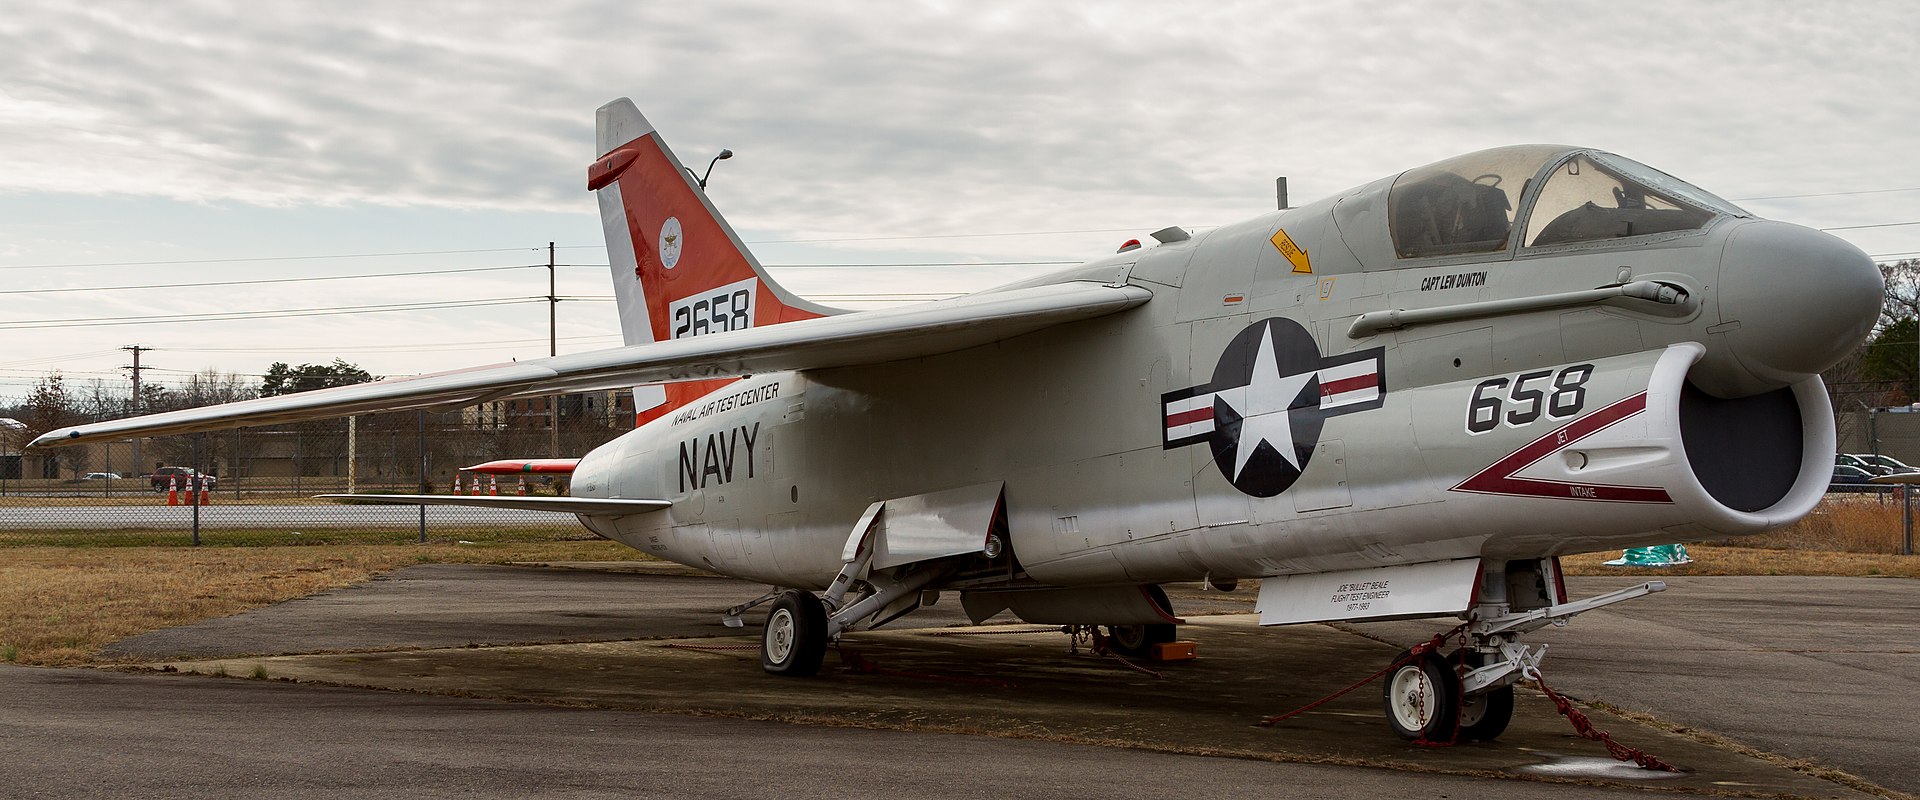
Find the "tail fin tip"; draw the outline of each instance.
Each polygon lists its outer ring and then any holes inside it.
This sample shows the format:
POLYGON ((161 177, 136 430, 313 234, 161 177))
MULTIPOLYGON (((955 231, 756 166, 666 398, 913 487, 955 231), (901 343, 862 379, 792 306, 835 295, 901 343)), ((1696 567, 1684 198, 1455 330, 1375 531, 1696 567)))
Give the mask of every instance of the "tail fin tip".
POLYGON ((654 128, 647 118, 642 114, 632 100, 626 97, 619 97, 601 106, 596 113, 596 158, 604 156, 621 146, 654 132, 654 128))

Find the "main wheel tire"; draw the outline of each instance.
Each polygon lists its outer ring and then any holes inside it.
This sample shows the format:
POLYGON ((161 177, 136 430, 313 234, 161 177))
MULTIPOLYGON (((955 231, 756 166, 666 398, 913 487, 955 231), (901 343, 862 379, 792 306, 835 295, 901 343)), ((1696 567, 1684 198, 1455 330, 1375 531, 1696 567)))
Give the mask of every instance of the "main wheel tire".
POLYGON ((786 590, 773 602, 764 627, 760 652, 763 669, 770 674, 797 677, 817 675, 825 654, 827 621, 824 605, 813 593, 796 590, 786 590))
POLYGON ((1456 720, 1458 681, 1451 666, 1432 651, 1408 661, 1411 650, 1402 652, 1395 660, 1399 665, 1386 675, 1383 690, 1383 701, 1386 718, 1395 733, 1407 740, 1439 741, 1451 737, 1456 720))
MULTIPOLYGON (((1492 741, 1505 731, 1511 722, 1514 706, 1514 691, 1512 685, 1506 685, 1483 693, 1462 699, 1461 704, 1459 737, 1464 741, 1492 741)), ((1485 665, 1485 658, 1477 653, 1470 653, 1467 659, 1468 671, 1485 665)))
POLYGON ((1151 654, 1152 645, 1174 641, 1177 636, 1176 626, 1172 624, 1143 624, 1139 625, 1108 625, 1108 648, 1114 653, 1129 657, 1146 657, 1151 654))
MULTIPOLYGON (((1151 623, 1153 624, 1108 625, 1108 646, 1111 651, 1122 656, 1143 658, 1149 656, 1153 645, 1175 641, 1177 637, 1177 626, 1170 623, 1151 623)), ((1170 601, 1162 588, 1157 585, 1148 585, 1144 590, 1167 616, 1173 616, 1170 601)))

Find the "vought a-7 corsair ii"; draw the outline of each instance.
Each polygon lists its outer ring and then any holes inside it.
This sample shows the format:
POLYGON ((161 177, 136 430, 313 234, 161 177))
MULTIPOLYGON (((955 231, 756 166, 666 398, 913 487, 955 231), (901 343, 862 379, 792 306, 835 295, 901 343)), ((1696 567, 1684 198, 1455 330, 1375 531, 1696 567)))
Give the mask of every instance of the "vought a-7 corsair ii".
POLYGON ((39 446, 617 387, 636 387, 637 428, 576 460, 511 463, 508 468, 573 472, 570 498, 384 496, 388 501, 527 507, 572 512, 591 530, 659 557, 774 586, 760 650, 768 673, 812 675, 831 641, 902 617, 947 592, 978 622, 1006 610, 1028 622, 1099 627, 1116 652, 1135 652, 1173 638, 1178 619, 1159 583, 1258 579, 1261 624, 1456 616, 1466 622, 1465 652, 1404 657, 1387 678, 1386 715, 1400 735, 1429 738, 1458 719, 1465 738, 1491 739, 1508 725, 1514 685, 1544 654, 1520 636, 1578 613, 1663 588, 1659 583, 1569 602, 1558 555, 1764 532, 1806 515, 1826 488, 1836 434, 1820 372, 1859 344, 1875 320, 1883 287, 1879 270, 1859 249, 1817 230, 1759 218, 1712 194, 1624 157, 1576 146, 1524 145, 1473 153, 1391 176, 1313 203, 1196 234, 1170 226, 1152 244, 953 300, 855 313, 805 302, 773 281, 632 102, 602 106, 587 188, 597 192, 626 344, 617 348, 78 426, 41 436, 39 446))

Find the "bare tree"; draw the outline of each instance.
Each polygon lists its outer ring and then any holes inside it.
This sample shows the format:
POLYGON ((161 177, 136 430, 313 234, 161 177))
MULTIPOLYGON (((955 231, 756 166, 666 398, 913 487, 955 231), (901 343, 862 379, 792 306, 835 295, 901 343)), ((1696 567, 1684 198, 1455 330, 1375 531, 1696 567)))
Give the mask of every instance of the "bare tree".
MULTIPOLYGON (((36 381, 21 407, 19 420, 26 426, 21 437, 28 441, 47 432, 84 421, 76 406, 76 399, 67 386, 62 373, 55 371, 36 381)), ((83 473, 90 462, 90 454, 86 448, 70 447, 49 452, 49 457, 65 464, 77 477, 83 473)))

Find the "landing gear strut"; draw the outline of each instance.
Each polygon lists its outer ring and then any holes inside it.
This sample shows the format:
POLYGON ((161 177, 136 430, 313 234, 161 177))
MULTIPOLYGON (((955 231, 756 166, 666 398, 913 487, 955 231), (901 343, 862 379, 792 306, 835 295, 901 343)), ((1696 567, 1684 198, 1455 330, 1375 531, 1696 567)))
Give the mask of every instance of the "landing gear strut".
MULTIPOLYGON (((1514 688, 1509 684, 1462 698, 1459 717, 1459 738, 1464 741, 1492 741, 1505 731, 1511 720, 1514 707, 1514 688)), ((1490 658, 1477 652, 1468 654, 1467 667, 1469 671, 1486 666, 1490 658)))
POLYGON ((1412 650, 1402 652, 1386 676, 1383 698, 1388 723, 1405 740, 1453 741, 1456 721, 1460 741, 1490 741, 1505 731, 1511 720, 1514 704, 1513 684, 1535 677, 1548 646, 1530 647, 1517 641, 1518 635, 1551 625, 1564 625, 1574 615, 1665 590, 1664 582, 1655 581, 1582 600, 1515 612, 1498 596, 1468 612, 1466 652, 1444 656, 1427 649, 1416 656, 1412 650))

